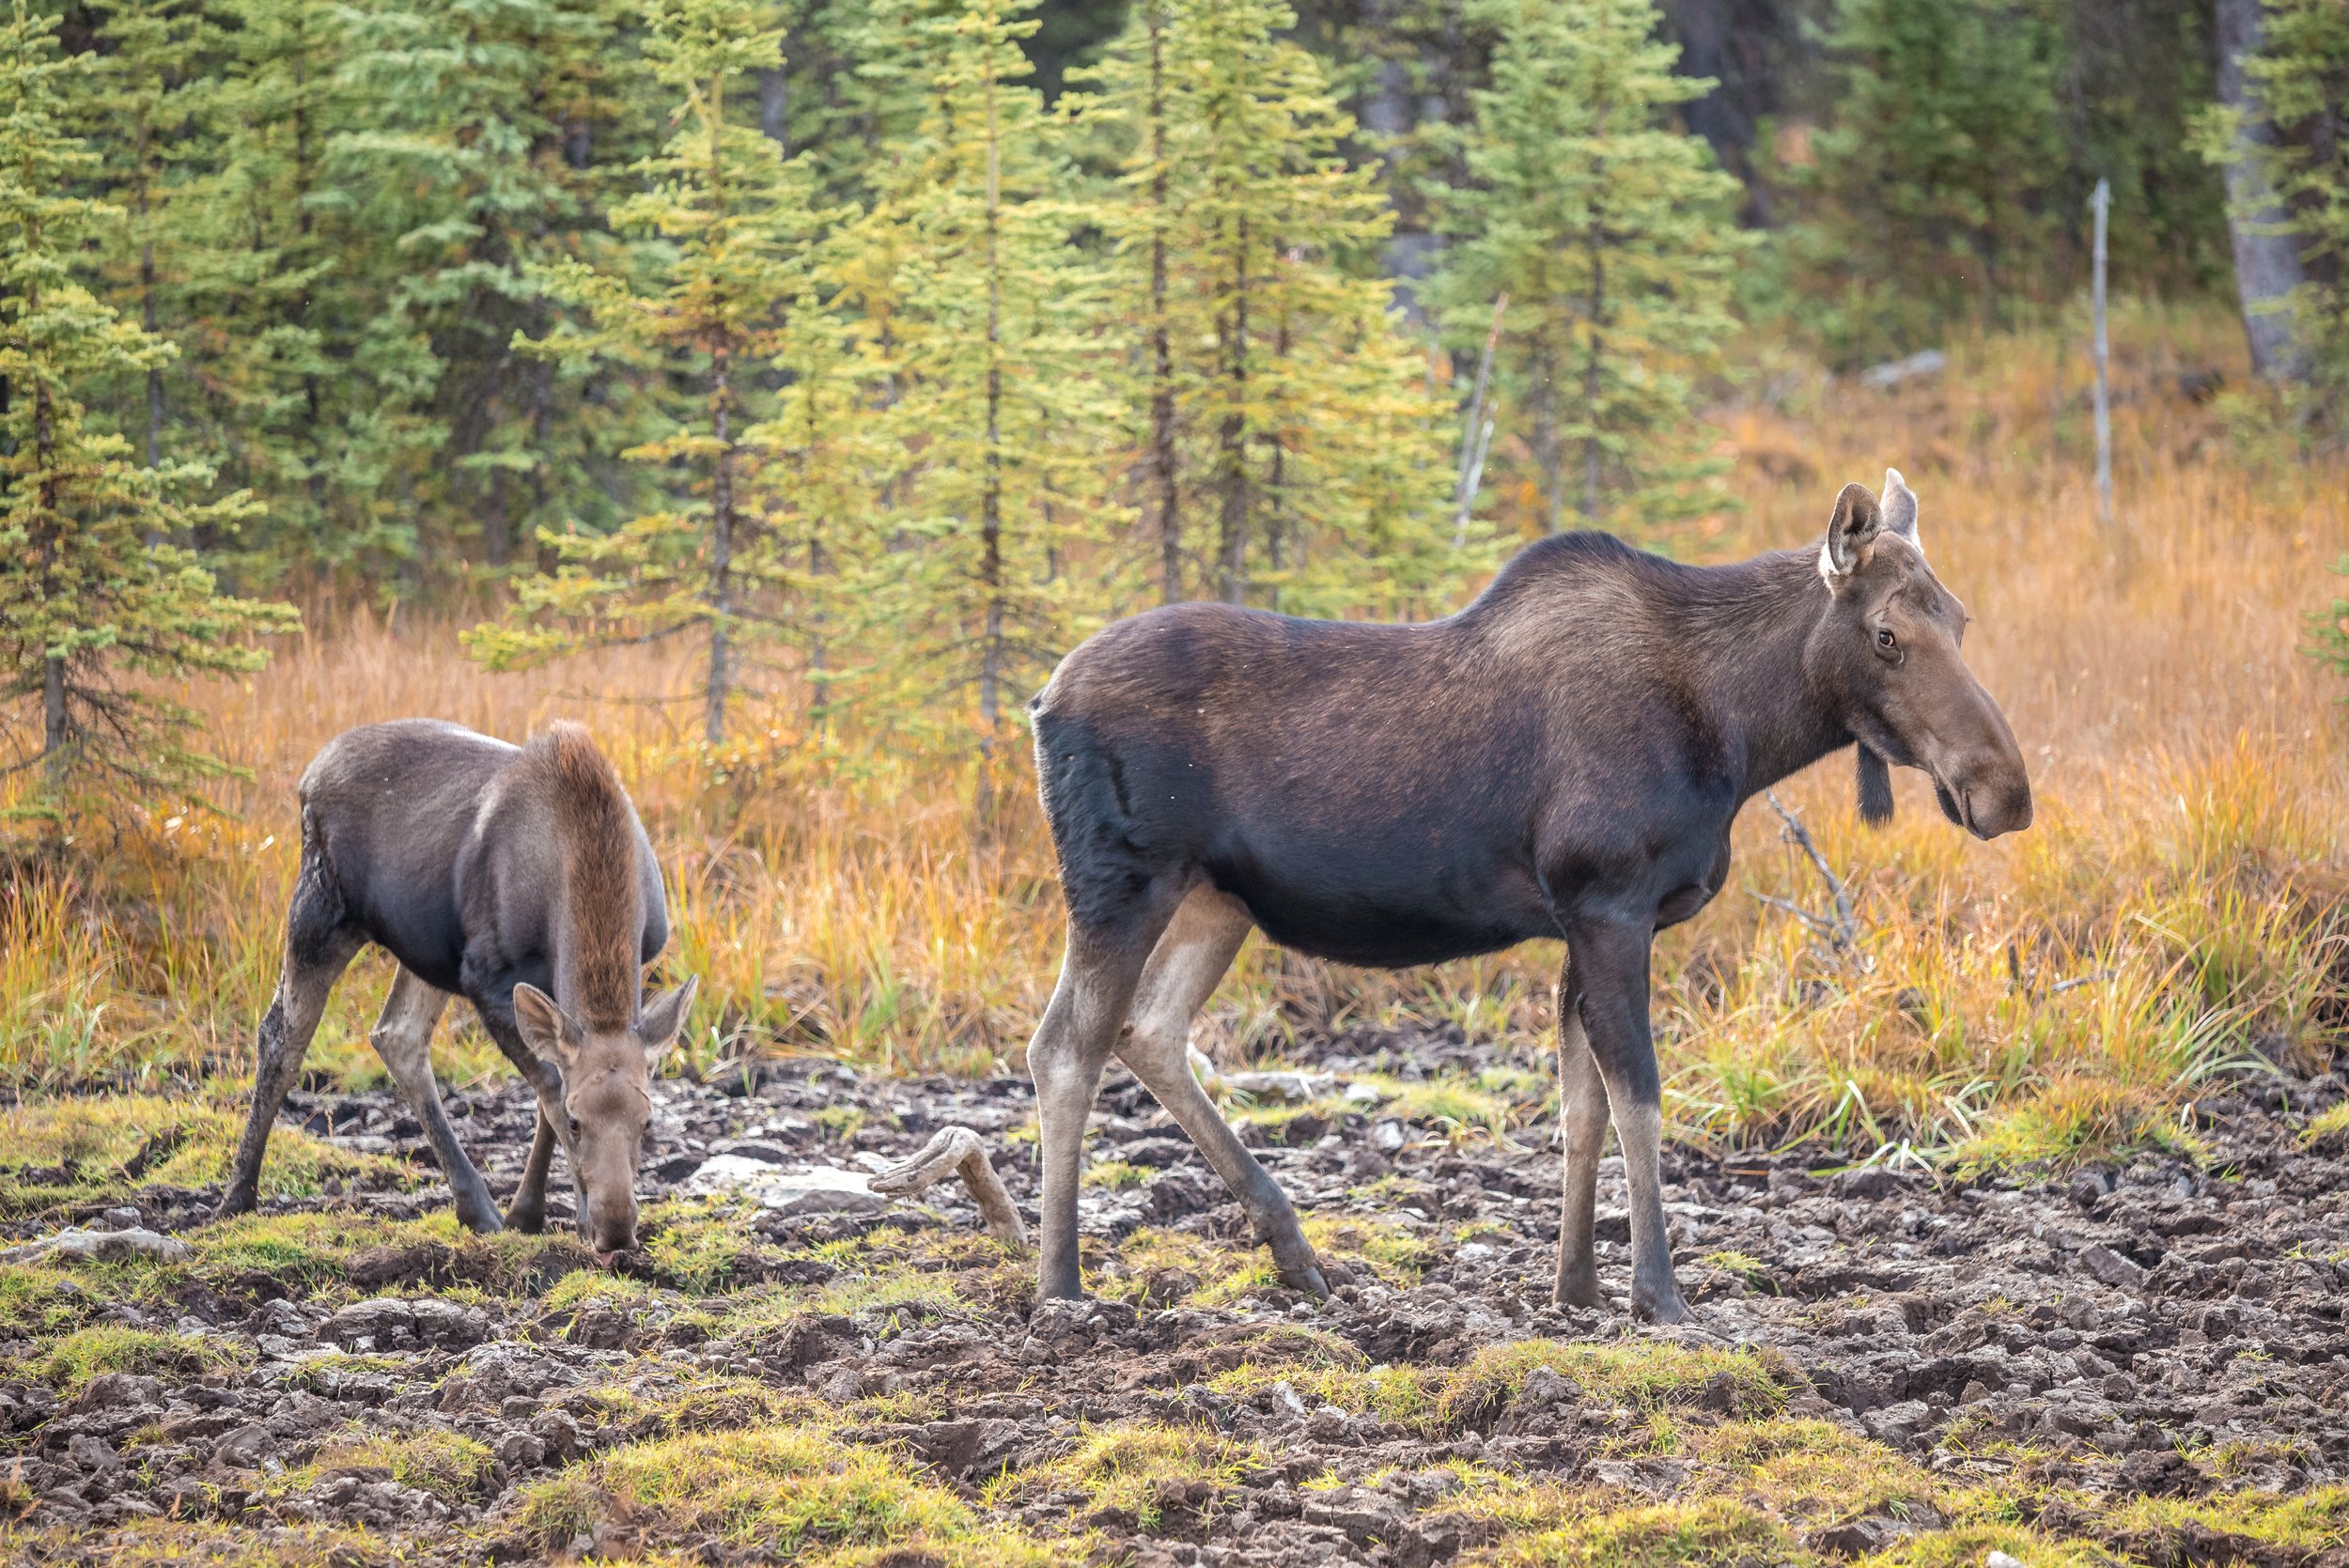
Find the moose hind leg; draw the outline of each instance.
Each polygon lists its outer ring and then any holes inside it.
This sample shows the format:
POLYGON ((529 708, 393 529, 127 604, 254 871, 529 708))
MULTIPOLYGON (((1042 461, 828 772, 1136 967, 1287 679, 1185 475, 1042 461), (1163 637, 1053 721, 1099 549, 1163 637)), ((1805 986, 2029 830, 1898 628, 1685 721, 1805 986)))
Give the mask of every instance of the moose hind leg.
POLYGON ((1260 1239, 1269 1244, 1283 1284, 1319 1298, 1329 1294, 1320 1267, 1285 1193, 1240 1141, 1189 1068, 1188 1048, 1191 1020, 1214 991, 1253 924, 1243 903, 1216 890, 1202 886, 1189 895, 1156 945, 1143 972, 1118 1054, 1177 1122, 1244 1207, 1260 1239))
POLYGON ((447 994, 429 985, 402 965, 369 1039, 407 1104, 419 1121, 448 1182, 459 1221, 475 1233, 492 1233, 502 1228, 499 1216, 485 1183, 461 1146, 443 1105, 430 1060, 430 1037, 447 1001, 447 994))
POLYGON ((1123 930, 1108 933, 1087 931, 1071 923, 1060 980, 1029 1048, 1029 1064, 1036 1090, 1042 1170, 1038 1281, 1041 1298, 1075 1299, 1082 1295, 1079 1263, 1078 1200, 1084 1128, 1105 1063, 1114 1046, 1152 946, 1172 912, 1174 897, 1154 888, 1123 930))
POLYGON ((1648 985, 1651 933, 1647 927, 1611 924, 1570 931, 1571 959, 1580 982, 1582 1020, 1593 1047, 1624 1158, 1628 1193, 1633 1269, 1631 1301, 1634 1316, 1660 1324, 1681 1323, 1689 1313, 1675 1280, 1660 1197, 1660 1083, 1650 1030, 1648 985))
POLYGON ((1558 1066, 1563 1153, 1563 1214, 1552 1299, 1560 1306, 1594 1307, 1599 1303, 1595 1245, 1595 1209, 1596 1176, 1609 1123, 1607 1092, 1580 1015, 1579 995, 1569 957, 1562 969, 1558 988, 1558 1066))
POLYGON ((255 1095, 215 1218, 252 1211, 257 1201, 259 1176, 270 1133, 299 1072, 333 987, 365 941, 344 924, 345 908, 321 855, 306 842, 288 920, 285 962, 277 990, 257 1032, 255 1095))

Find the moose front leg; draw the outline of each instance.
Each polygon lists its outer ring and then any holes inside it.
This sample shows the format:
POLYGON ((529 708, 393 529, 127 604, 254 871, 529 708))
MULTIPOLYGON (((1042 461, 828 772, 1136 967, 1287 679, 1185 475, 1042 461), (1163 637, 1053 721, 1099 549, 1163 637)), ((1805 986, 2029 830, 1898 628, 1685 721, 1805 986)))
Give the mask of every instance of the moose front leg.
POLYGON ((1663 1325, 1682 1322, 1689 1313, 1674 1277, 1660 1193, 1660 1082, 1650 1030, 1648 984, 1652 928, 1645 924, 1590 924, 1568 930, 1570 960, 1580 981, 1580 1010, 1623 1153, 1628 1190, 1633 1269, 1631 1300, 1634 1316, 1663 1325))

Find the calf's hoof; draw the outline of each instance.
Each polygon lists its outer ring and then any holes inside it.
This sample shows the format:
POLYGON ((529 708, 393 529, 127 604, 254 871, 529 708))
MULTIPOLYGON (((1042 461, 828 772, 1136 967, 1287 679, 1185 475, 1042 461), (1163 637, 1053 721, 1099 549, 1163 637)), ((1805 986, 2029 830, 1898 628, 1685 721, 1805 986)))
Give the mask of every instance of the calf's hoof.
POLYGON ((211 1212, 210 1220, 217 1222, 243 1214, 253 1212, 257 1206, 256 1196, 252 1191, 233 1191, 226 1195, 211 1212))
MULTIPOLYGON (((537 1234, 543 1232, 545 1221, 544 1207, 517 1205, 506 1213, 503 1221, 504 1228, 524 1234, 537 1234)), ((488 1229, 494 1230, 499 1227, 494 1221, 488 1229)))
POLYGON ((459 1222, 475 1234, 494 1234, 506 1228, 506 1222, 492 1206, 477 1209, 459 1209, 459 1222))

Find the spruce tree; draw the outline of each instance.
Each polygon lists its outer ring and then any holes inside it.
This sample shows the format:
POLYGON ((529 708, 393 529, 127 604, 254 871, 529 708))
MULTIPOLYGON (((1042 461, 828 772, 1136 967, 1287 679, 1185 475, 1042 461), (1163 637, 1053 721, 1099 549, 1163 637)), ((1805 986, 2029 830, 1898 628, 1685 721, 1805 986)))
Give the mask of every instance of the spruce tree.
POLYGON ((177 737, 195 716, 142 679, 257 668, 265 658, 242 637, 292 624, 292 610, 223 596, 194 555, 170 542, 199 527, 226 527, 251 509, 242 493, 206 503, 191 499, 212 476, 195 463, 142 464, 127 441, 92 426, 85 398, 92 386, 141 376, 168 360, 172 347, 101 302, 72 271, 79 252, 126 219, 123 211, 72 193, 94 173, 97 157, 65 128, 69 89, 90 61, 57 57, 54 19, 30 15, 23 0, 15 0, 0 34, 0 667, 15 767, 41 762, 49 811, 57 811, 77 776, 139 788, 182 789, 221 766, 177 737))
POLYGON ((577 366, 595 363, 627 370, 642 385, 687 388, 665 403, 665 430, 625 454, 658 476, 666 502, 602 536, 574 530, 540 536, 564 560, 559 573, 521 583, 521 622, 476 628, 468 644, 493 668, 531 662, 599 643, 695 635, 704 640, 703 733, 711 746, 725 740, 728 711, 756 644, 785 636, 790 592, 806 582, 797 554, 811 525, 769 526, 758 447, 745 443, 746 431, 773 408, 769 370, 786 343, 820 344, 824 334, 811 322, 793 339, 785 334, 794 312, 823 313, 805 270, 829 216, 813 205, 812 179, 802 160, 786 160, 776 140, 729 112, 734 90, 779 59, 781 31, 757 25, 761 10, 744 0, 667 0, 647 11, 646 62, 676 97, 675 132, 663 150, 637 165, 645 189, 612 209, 614 226, 641 240, 625 262, 558 261, 534 274, 550 295, 578 313, 530 348, 577 366))
MULTIPOLYGON (((224 65, 218 27, 205 8, 183 0, 112 0, 95 8, 100 47, 86 79, 92 90, 75 95, 82 133, 100 159, 98 184, 127 212, 127 222, 105 225, 112 244, 105 270, 106 296, 150 334, 177 329, 181 309, 175 288, 176 231, 183 220, 178 206, 218 153, 202 122, 209 78, 224 65)), ((164 365, 148 365, 121 426, 138 432, 138 446, 149 467, 161 462, 169 415, 164 365)))
POLYGON ((1651 0, 1486 0, 1481 14, 1500 28, 1491 88, 1477 94, 1477 122, 1462 149, 1472 184, 1439 197, 1452 241, 1431 290, 1450 339, 1463 350, 1482 345, 1497 298, 1508 295, 1502 339, 1503 389, 1531 452, 1546 531, 1556 532, 1570 506, 1586 522, 1639 526, 1719 504, 1695 412, 1695 375, 1712 361, 1730 322, 1735 266, 1749 245, 1732 221, 1737 183, 1714 166, 1704 144, 1670 127, 1669 112, 1707 90, 1709 82, 1674 75, 1677 48, 1657 39, 1651 0))
MULTIPOLYGON (((1019 0, 966 0, 949 14, 906 13, 910 32, 933 63, 929 110, 915 133, 883 151, 893 179, 849 248, 892 258, 886 274, 864 271, 856 294, 867 320, 885 322, 888 417, 902 467, 890 483, 901 549, 875 566, 866 605, 893 631, 896 706, 949 700, 947 713, 976 717, 976 750, 983 760, 999 758, 1013 681, 1040 672, 1077 640, 1100 596, 1087 584, 1085 549, 1106 536, 1100 469, 1111 428, 1094 333, 1098 272, 1071 241, 1084 212, 1065 194, 1073 187, 1058 129, 1031 85, 1019 40, 1034 30, 1019 0)), ((983 770, 981 808, 992 798, 983 770)))
POLYGON ((1085 118, 1117 130, 1124 175, 1104 220, 1114 241, 1116 314, 1136 330, 1126 399, 1161 598, 1178 598, 1193 585, 1237 603, 1253 599, 1302 610, 1399 606, 1466 563, 1441 546, 1440 505, 1446 473, 1421 355, 1394 330, 1390 287, 1371 272, 1392 222, 1371 168, 1348 169, 1342 149, 1354 132, 1317 58, 1283 37, 1297 18, 1280 0, 1145 0, 1096 83, 1085 118))
POLYGON ((1812 138, 1813 163, 1788 171, 1810 209, 1789 236, 1795 283, 1807 299, 1806 312, 1830 346, 1846 357, 1870 357, 1926 346, 1959 319, 1999 320, 2015 301, 2033 296, 2045 285, 2057 215, 2049 199, 2066 170, 2057 100, 2062 40, 2046 8, 2030 0, 1840 0, 1827 41, 1838 72, 1832 125, 1812 138))
MULTIPOLYGON (((558 363, 518 350, 515 339, 547 333, 549 305, 529 274, 530 264, 570 254, 599 194, 598 171, 574 163, 576 131, 604 95, 619 31, 604 8, 565 0, 408 0, 349 10, 338 83, 375 108, 327 144, 326 178, 348 200, 351 256, 342 270, 366 275, 387 311, 386 334, 427 346, 400 396, 415 409, 418 441, 433 457, 409 482, 417 508, 439 520, 433 545, 464 547, 491 567, 505 567, 538 523, 557 521, 549 479, 589 465, 575 391, 558 386, 558 363)), ((592 500, 591 485, 571 487, 573 505, 592 500)))

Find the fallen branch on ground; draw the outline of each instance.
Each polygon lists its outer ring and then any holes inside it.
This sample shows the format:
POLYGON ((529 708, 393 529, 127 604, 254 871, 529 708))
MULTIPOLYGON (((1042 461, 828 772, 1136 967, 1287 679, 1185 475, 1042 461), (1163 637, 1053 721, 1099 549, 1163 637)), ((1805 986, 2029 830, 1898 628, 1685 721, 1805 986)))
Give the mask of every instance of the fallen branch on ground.
POLYGON ((990 1234, 1010 1245, 1024 1248, 1028 1241, 1024 1223, 999 1174, 994 1171, 980 1135, 967 1126, 952 1126, 941 1129, 915 1157, 873 1176, 867 1184, 872 1190, 895 1197, 912 1197, 957 1171, 977 1205, 990 1234))

